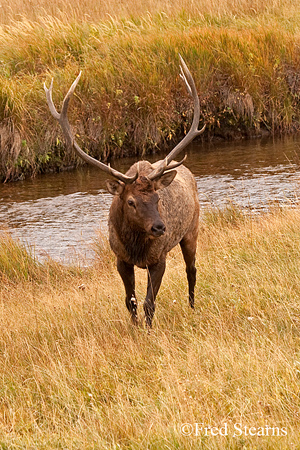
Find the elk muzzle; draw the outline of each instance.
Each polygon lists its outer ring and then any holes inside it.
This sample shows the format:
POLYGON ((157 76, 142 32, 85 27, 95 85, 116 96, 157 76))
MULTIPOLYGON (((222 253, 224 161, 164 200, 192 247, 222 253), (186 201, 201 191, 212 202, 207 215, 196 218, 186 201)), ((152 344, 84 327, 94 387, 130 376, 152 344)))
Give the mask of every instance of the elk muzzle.
POLYGON ((165 232, 166 228, 164 223, 161 221, 156 221, 152 226, 150 232, 153 237, 158 237, 162 236, 165 232))

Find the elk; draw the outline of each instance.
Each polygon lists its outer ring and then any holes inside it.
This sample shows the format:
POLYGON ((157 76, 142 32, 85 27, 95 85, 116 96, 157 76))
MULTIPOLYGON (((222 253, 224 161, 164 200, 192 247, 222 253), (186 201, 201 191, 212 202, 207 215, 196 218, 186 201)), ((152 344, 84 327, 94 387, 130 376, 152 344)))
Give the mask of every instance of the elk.
POLYGON ((195 256, 197 241, 199 217, 199 203, 195 179, 192 174, 183 164, 186 156, 179 163, 174 160, 190 142, 204 131, 205 127, 198 131, 200 115, 200 104, 194 80, 184 60, 180 57, 180 75, 194 103, 194 115, 190 130, 165 158, 152 164, 147 161, 140 161, 132 165, 125 174, 120 172, 90 156, 82 150, 76 141, 67 116, 68 106, 80 78, 81 72, 71 86, 63 101, 61 113, 57 112, 52 99, 53 79, 48 90, 44 82, 47 101, 52 116, 59 122, 68 145, 86 162, 95 166, 109 174, 114 178, 106 181, 107 189, 113 196, 108 219, 110 245, 117 258, 117 269, 123 281, 126 294, 126 304, 134 324, 138 323, 135 283, 134 266, 146 269, 148 274, 147 292, 143 307, 147 327, 151 328, 155 309, 155 302, 166 266, 166 257, 169 251, 179 243, 185 262, 189 293, 189 304, 194 309, 194 291, 196 280, 195 256))

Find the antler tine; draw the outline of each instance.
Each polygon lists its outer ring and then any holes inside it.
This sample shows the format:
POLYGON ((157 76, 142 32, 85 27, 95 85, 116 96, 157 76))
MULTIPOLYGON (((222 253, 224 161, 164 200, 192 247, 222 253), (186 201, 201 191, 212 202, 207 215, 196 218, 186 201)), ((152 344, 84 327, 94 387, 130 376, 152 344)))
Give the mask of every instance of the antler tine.
POLYGON ((44 84, 44 88, 46 95, 48 106, 53 117, 58 120, 60 119, 60 115, 57 111, 54 105, 52 98, 53 80, 53 78, 52 78, 49 89, 46 86, 45 81, 44 84))
MULTIPOLYGON (((206 125, 200 130, 198 130, 198 126, 200 118, 200 104, 199 99, 194 81, 192 76, 183 58, 179 54, 180 61, 181 63, 180 68, 181 72, 180 75, 183 80, 184 81, 189 94, 191 95, 194 101, 194 115, 191 127, 188 133, 175 147, 165 158, 159 166, 148 175, 149 179, 153 180, 160 177, 165 171, 175 167, 173 165, 171 166, 170 164, 187 145, 197 136, 203 133, 205 129, 206 125)), ((177 167, 181 163, 175 163, 177 167)))
POLYGON ((188 92, 190 96, 193 96, 193 94, 190 86, 187 80, 182 67, 180 64, 180 77, 184 82, 186 86, 188 92))
POLYGON ((76 88, 81 76, 82 72, 81 70, 79 74, 72 84, 63 101, 61 112, 61 116, 68 118, 67 117, 67 113, 70 100, 75 91, 76 88))
POLYGON ((170 170, 175 168, 183 164, 186 159, 187 159, 187 155, 186 154, 182 160, 178 162, 174 161, 170 163, 167 165, 167 169, 165 170, 170 170))
POLYGON ((123 182, 127 184, 134 182, 138 178, 138 173, 131 177, 123 174, 122 173, 99 161, 89 155, 82 150, 76 141, 74 136, 71 130, 71 127, 68 120, 67 113, 70 100, 75 90, 81 76, 81 71, 71 86, 63 101, 61 112, 60 115, 57 111, 53 102, 52 96, 53 82, 53 78, 49 88, 49 90, 44 82, 44 88, 49 109, 53 117, 58 120, 62 129, 67 142, 69 146, 73 147, 78 156, 88 163, 95 166, 100 169, 104 171, 123 182))

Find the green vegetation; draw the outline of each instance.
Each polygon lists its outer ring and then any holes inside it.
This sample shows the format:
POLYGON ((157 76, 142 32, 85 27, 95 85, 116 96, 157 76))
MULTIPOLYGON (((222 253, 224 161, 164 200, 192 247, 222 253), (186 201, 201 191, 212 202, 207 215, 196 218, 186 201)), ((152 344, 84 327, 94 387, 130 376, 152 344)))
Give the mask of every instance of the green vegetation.
POLYGON ((183 55, 196 81, 202 106, 202 121, 208 123, 204 139, 219 137, 230 139, 267 133, 284 133, 299 129, 300 6, 288 0, 259 2, 238 1, 232 2, 175 2, 169 5, 164 2, 110 2, 109 7, 97 2, 46 2, 34 0, 29 3, 12 0, 10 9, 3 4, 0 11, 0 117, 1 149, 0 176, 2 180, 16 179, 27 174, 61 169, 78 163, 72 152, 66 152, 60 130, 48 111, 42 84, 54 78, 54 100, 58 106, 80 69, 83 74, 70 109, 70 120, 74 125, 81 145, 92 155, 103 160, 128 154, 141 154, 171 147, 188 129, 192 114, 191 102, 178 75, 178 51, 183 55))
MULTIPOLYGON (((179 247, 169 254, 167 269, 158 297, 153 330, 149 334, 144 328, 131 325, 125 305, 123 287, 113 263, 114 257, 106 244, 98 245, 99 254, 93 267, 82 271, 45 264, 40 265, 38 279, 36 261, 29 255, 24 266, 24 249, 18 250, 20 244, 9 241, 11 266, 8 271, 6 261, 7 235, 1 235, 0 258, 0 366, 1 388, 0 415, 0 447, 4 449, 113 449, 148 450, 241 449, 299 449, 299 420, 300 258, 300 211, 275 212, 256 221, 230 213, 208 218, 201 226, 197 259, 198 279, 196 290, 196 308, 194 312, 188 306, 185 272, 179 247), (228 427, 227 436, 183 435, 180 426, 185 423, 202 423, 206 426, 228 427), (234 437, 234 424, 265 430, 263 437, 244 433, 234 437), (275 428, 286 429, 286 435, 277 435, 275 428), (266 425, 275 429, 266 435, 266 425), (22 276, 20 266, 24 267, 22 276)), ((146 272, 137 270, 137 290, 140 316, 142 320, 142 301, 145 294, 146 272)))

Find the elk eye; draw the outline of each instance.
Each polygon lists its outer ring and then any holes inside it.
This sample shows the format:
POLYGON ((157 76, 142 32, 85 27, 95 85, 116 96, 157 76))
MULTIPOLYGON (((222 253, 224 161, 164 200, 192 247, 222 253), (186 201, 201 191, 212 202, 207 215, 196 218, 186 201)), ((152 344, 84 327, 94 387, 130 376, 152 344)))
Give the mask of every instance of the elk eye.
POLYGON ((128 205, 132 207, 135 207, 135 204, 133 200, 131 199, 128 200, 128 205))

